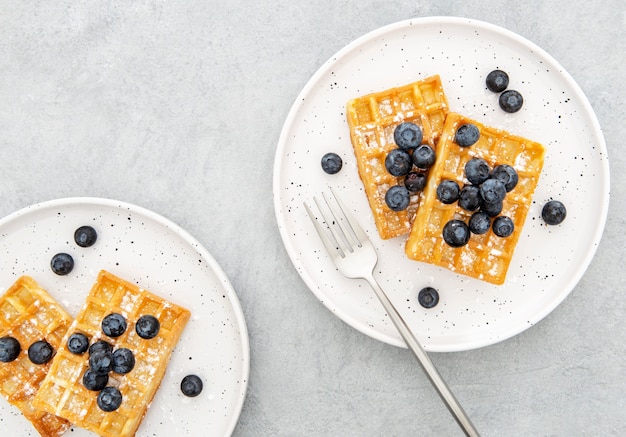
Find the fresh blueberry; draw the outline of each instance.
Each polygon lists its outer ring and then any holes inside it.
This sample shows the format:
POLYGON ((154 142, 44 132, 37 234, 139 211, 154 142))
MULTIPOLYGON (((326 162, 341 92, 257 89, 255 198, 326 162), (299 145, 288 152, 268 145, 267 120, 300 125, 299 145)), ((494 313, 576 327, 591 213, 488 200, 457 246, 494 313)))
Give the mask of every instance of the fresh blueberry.
POLYGON ((468 123, 460 126, 457 130, 455 134, 455 141, 459 146, 464 147, 468 147, 476 143, 480 137, 480 133, 478 128, 476 125, 468 123))
POLYGON ((109 378, 108 373, 100 374, 96 372, 91 369, 87 369, 83 375, 82 382, 84 387, 89 390, 94 391, 99 391, 105 388, 108 382, 109 378))
POLYGON ((107 412, 111 412, 116 410, 120 407, 122 400, 122 394, 117 388, 113 387, 106 387, 100 391, 97 397, 97 404, 99 408, 103 411, 107 412))
POLYGON ((544 205, 542 209, 542 218, 546 224, 551 225, 557 225, 563 222, 567 214, 566 209, 563 203, 557 200, 551 200, 544 205))
POLYGON ((181 382, 181 390, 184 395, 190 397, 194 397, 198 396, 201 392, 203 388, 203 383, 201 379, 196 375, 188 375, 183 378, 181 382))
POLYGON ((413 163, 420 169, 425 170, 431 167, 435 162, 436 157, 435 152, 429 145, 424 144, 419 146, 413 151, 412 156, 413 163))
POLYGON ((405 186, 410 192, 415 193, 422 191, 425 187, 427 181, 427 177, 424 173, 414 172, 410 172, 406 177, 404 182, 405 186))
POLYGON ((394 131, 394 140, 397 146, 402 149, 414 149, 418 147, 421 143, 423 138, 423 133, 420 127, 410 122, 403 122, 396 127, 394 131))
POLYGON ((449 204, 453 203, 459 199, 460 191, 459 185, 455 181, 449 180, 443 180, 439 185, 436 190, 437 196, 440 201, 445 204, 449 204))
POLYGON ((439 300, 439 295, 437 290, 432 287, 424 287, 418 294, 418 303, 425 308, 430 308, 434 307, 438 304, 439 300))
POLYGON ((501 70, 496 69, 492 71, 487 75, 486 80, 486 86, 490 91, 498 93, 504 91, 508 87, 509 81, 509 77, 507 73, 501 70))
POLYGON ((470 231, 475 234, 480 235, 487 233, 491 226, 491 220, 490 215, 483 211, 478 211, 473 214, 470 218, 468 223, 470 231))
POLYGON ((341 169, 343 164, 341 157, 337 154, 332 152, 329 152, 324 155, 321 160, 321 165, 323 170, 328 174, 334 174, 338 173, 341 169))
POLYGON ((106 374, 111 371, 113 363, 112 355, 110 352, 101 350, 96 352, 92 353, 89 358, 89 368, 93 371, 99 374, 106 374))
POLYGON ((491 202, 484 202, 484 200, 481 204, 480 210, 484 212, 491 217, 494 217, 498 215, 502 212, 503 206, 503 201, 499 200, 501 201, 491 202))
POLYGON ((491 173, 490 177, 497 180, 501 181, 505 186, 506 191, 509 192, 517 185, 518 181, 518 175, 516 171, 512 166, 506 164, 502 164, 495 167, 491 173))
POLYGON ((89 354, 91 355, 95 353, 100 351, 104 351, 110 353, 112 353, 113 348, 112 345, 107 342, 103 340, 98 340, 89 347, 89 354))
POLYGON ((19 355, 21 351, 21 347, 17 339, 10 336, 5 336, 0 339, 0 362, 6 363, 14 361, 19 355))
POLYGON ((470 236, 470 232, 468 226, 462 220, 454 219, 448 222, 444 225, 443 232, 443 237, 445 242, 452 247, 459 247, 463 246, 469 242, 470 236))
POLYGON ((125 374, 130 372, 134 367, 135 363, 135 359, 134 355, 132 351, 126 348, 119 348, 113 352, 112 357, 113 362, 112 367, 112 371, 119 374, 125 374))
POLYGON ((475 185, 479 185, 486 181, 489 177, 490 173, 490 168, 488 164, 484 159, 480 158, 473 158, 466 162, 465 169, 465 175, 469 182, 475 185))
POLYGON ((514 113, 520 110, 523 104, 523 97, 518 91, 514 90, 507 90, 502 93, 499 98, 499 105, 505 112, 510 113, 514 113))
POLYGON ((117 313, 113 313, 106 316, 103 320, 101 324, 102 331, 109 337, 119 337, 126 331, 127 325, 125 318, 121 315, 117 313))
POLYGON ((485 203, 493 203, 502 201, 506 195, 506 188, 504 184, 500 181, 496 179, 488 179, 480 186, 480 190, 481 196, 485 203))
POLYGON ((146 339, 150 339, 154 338, 158 334, 160 327, 160 323, 157 318, 151 315, 142 315, 138 320, 136 324, 135 329, 137 333, 141 338, 146 339))
POLYGON ((96 243, 97 237, 97 232, 93 227, 85 225, 80 227, 75 231, 74 235, 74 239, 76 244, 81 247, 89 247, 96 243))
POLYGON ((55 274, 63 276, 69 274, 72 270, 74 266, 74 261, 71 255, 64 253, 58 253, 52 257, 51 263, 50 265, 52 270, 55 274))
POLYGON ((392 149, 387 155, 385 159, 385 166, 387 170, 391 175, 396 176, 404 176, 410 172, 412 165, 412 159, 410 154, 406 150, 400 149, 392 149))
POLYGON ((459 206, 468 211, 474 211, 478 209, 482 203, 482 199, 480 193, 480 187, 473 185, 465 185, 461 191, 459 197, 459 206))
POLYGON ((29 348, 28 351, 28 356, 31 362, 39 365, 47 363, 52 359, 54 352, 53 348, 48 342, 44 340, 34 342, 29 348))
POLYGON ((410 194, 409 190, 405 187, 398 185, 392 187, 385 193, 385 201, 388 207, 394 211, 401 211, 407 208, 409 204, 410 200, 410 194))
POLYGON ((499 216, 493 220, 492 229, 495 234, 500 237, 508 237, 513 233, 514 229, 514 223, 509 217, 505 216, 499 216))
POLYGON ((85 353, 89 348, 89 340, 87 336, 82 333, 79 332, 71 334, 67 342, 67 348, 71 353, 79 355, 85 353))

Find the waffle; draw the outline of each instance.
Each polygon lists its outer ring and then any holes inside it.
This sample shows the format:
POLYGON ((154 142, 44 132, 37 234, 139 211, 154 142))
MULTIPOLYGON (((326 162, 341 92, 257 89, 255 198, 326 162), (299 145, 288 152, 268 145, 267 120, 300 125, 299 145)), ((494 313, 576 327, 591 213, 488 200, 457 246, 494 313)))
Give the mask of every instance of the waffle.
POLYGON ((20 342, 21 351, 17 359, 8 363, 0 362, 0 392, 10 403, 19 408, 27 419, 31 421, 38 432, 44 437, 61 436, 70 425, 68 421, 49 413, 38 410, 31 403, 42 381, 48 372, 51 364, 36 365, 29 360, 27 352, 30 345, 37 341, 44 339, 58 351, 62 339, 72 321, 71 316, 43 289, 30 277, 22 275, 0 298, 0 337, 11 336, 20 342))
POLYGON ((397 147, 392 136, 396 126, 405 121, 414 123, 422 128, 423 134, 422 144, 428 144, 436 151, 437 140, 441 134, 449 106, 438 75, 431 77, 399 87, 359 97, 348 102, 347 107, 347 119, 359 173, 372 211, 377 229, 381 238, 388 239, 408 233, 413 219, 421 201, 421 193, 412 195, 407 209, 396 213, 385 204, 385 194, 389 188, 402 183, 403 177, 395 177, 388 173, 385 166, 385 158, 388 152, 397 147))
POLYGON ((68 337, 75 332, 82 332, 89 338, 91 344, 100 339, 110 342, 114 349, 123 347, 130 349, 134 353, 136 364, 131 372, 123 375, 110 372, 108 386, 117 387, 122 395, 122 404, 116 411, 103 412, 97 404, 97 392, 87 390, 82 384, 82 375, 88 367, 88 353, 77 355, 71 353, 63 346, 54 358, 50 372, 44 380, 35 400, 37 407, 65 418, 76 425, 105 437, 121 437, 134 435, 161 381, 171 354, 190 316, 189 311, 119 278, 106 271, 101 271, 74 323, 69 328, 62 344, 66 344, 68 337), (118 338, 109 338, 101 330, 101 323, 104 317, 112 313, 120 313, 127 321, 127 330, 118 338), (160 321, 160 330, 155 338, 146 341, 137 335, 134 322, 142 315, 152 315, 160 321))
POLYGON ((496 284, 503 284, 516 245, 519 239, 544 161, 545 148, 540 144, 495 128, 489 127, 456 113, 450 113, 446 119, 444 130, 440 140, 437 160, 431 171, 424 193, 424 200, 416 216, 405 247, 408 258, 441 266, 462 274, 496 284), (468 244, 459 248, 453 248, 443 240, 442 229, 450 219, 459 219, 467 222, 472 213, 461 208, 457 202, 445 205, 437 199, 436 190, 440 182, 447 179, 456 181, 461 187, 468 182, 464 174, 464 168, 467 161, 474 157, 484 158, 492 169, 499 164, 510 164, 518 173, 519 181, 513 190, 506 194, 501 214, 510 217, 515 227, 513 234, 504 238, 496 236, 491 229, 483 235, 472 234, 468 244), (459 126, 470 122, 479 128, 480 138, 474 145, 464 148, 454 143, 455 132, 459 126))

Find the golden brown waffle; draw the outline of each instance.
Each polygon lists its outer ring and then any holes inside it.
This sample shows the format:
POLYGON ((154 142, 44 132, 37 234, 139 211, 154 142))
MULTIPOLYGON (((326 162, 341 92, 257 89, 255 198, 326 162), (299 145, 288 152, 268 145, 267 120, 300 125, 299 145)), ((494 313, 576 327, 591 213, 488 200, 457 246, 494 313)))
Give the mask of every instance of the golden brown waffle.
POLYGON ((43 382, 34 402, 37 407, 66 418, 76 425, 106 437, 121 437, 134 435, 142 420, 148 407, 162 380, 171 354, 190 316, 189 311, 117 277, 105 271, 101 271, 86 300, 85 304, 63 339, 63 345, 53 360, 51 370, 43 382), (104 412, 97 405, 97 392, 87 390, 82 384, 82 375, 88 367, 89 352, 79 355, 71 354, 65 346, 70 335, 78 331, 90 338, 90 345, 101 338, 111 344, 114 350, 118 348, 128 348, 134 353, 136 364, 131 372, 123 375, 110 372, 108 386, 118 387, 122 395, 121 407, 111 412, 104 412), (101 323, 104 317, 112 313, 120 313, 127 321, 127 330, 118 338, 107 337, 101 330, 101 323), (152 315, 160 321, 160 330, 156 337, 148 340, 140 338, 135 331, 135 322, 143 315, 152 315))
POLYGON ((70 423, 66 420, 49 413, 36 409, 31 403, 42 381, 51 367, 51 362, 40 365, 32 363, 28 357, 28 348, 36 341, 45 340, 57 351, 72 320, 71 316, 43 289, 30 277, 22 275, 0 298, 0 337, 11 336, 20 342, 21 351, 17 359, 8 363, 0 362, 0 393, 12 404, 19 408, 27 419, 31 421, 41 436, 61 436, 69 427, 70 423))
POLYGON ((423 132, 423 144, 427 144, 436 150, 437 140, 441 134, 448 109, 448 105, 439 76, 434 76, 402 86, 374 93, 351 100, 347 105, 347 119, 360 177, 363 183, 379 234, 384 240, 409 233, 411 223, 420 203, 422 197, 421 193, 412 195, 407 209, 396 213, 385 204, 385 194, 389 188, 402 182, 403 178, 394 176, 387 172, 384 161, 388 152, 397 147, 393 137, 396 126, 403 122, 411 122, 421 127, 423 132))
POLYGON ((432 168, 424 193, 424 200, 415 218, 405 249, 409 258, 445 267, 455 272, 496 284, 503 284, 516 245, 519 239, 544 161, 545 148, 540 144, 482 124, 458 114, 450 113, 447 117, 439 145, 436 163, 432 168), (450 219, 459 219, 467 222, 472 213, 461 208, 457 202, 446 205, 438 200, 436 190, 440 182, 447 179, 456 181, 460 187, 467 183, 464 172, 465 162, 474 157, 483 158, 492 168, 500 164, 510 164, 518 173, 519 180, 515 188, 506 194, 501 214, 511 218, 515 227, 513 234, 504 238, 496 236, 491 229, 484 235, 472 234, 468 244, 459 248, 453 248, 443 240, 442 229, 450 219), (479 128, 480 138, 474 145, 464 148, 453 142, 457 127, 469 122, 479 128))

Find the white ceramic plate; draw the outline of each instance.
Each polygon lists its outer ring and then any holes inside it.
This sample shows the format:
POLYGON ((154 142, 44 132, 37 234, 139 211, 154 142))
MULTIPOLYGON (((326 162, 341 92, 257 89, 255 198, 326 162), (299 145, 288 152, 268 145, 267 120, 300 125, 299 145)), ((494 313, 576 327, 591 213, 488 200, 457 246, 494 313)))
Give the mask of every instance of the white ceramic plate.
MULTIPOLYGON (((0 294, 22 274, 30 275, 73 315, 77 314, 100 270, 105 269, 158 295, 188 308, 193 313, 172 355, 165 377, 138 431, 137 436, 168 435, 175 436, 230 435, 236 425, 246 393, 249 370, 249 346, 245 321, 236 295, 229 281, 213 257, 189 234, 163 217, 140 207, 110 200, 90 198, 72 198, 46 202, 18 211, 0 221, 0 294), (57 252, 67 252, 73 256, 76 265, 68 276, 58 276, 50 270, 50 260, 57 252), (182 377, 192 373, 203 378, 204 389, 197 398, 187 398, 179 391, 182 377), (98 232, 96 244, 89 248, 81 248, 74 243, 74 230, 83 225, 93 226, 98 232)), ((3 428, 13 435, 37 435, 36 431, 18 410, 0 398, 0 420, 3 428)), ((79 437, 93 434, 75 427, 71 435, 79 437)))
POLYGON ((274 202, 277 221, 286 249, 302 279, 328 308, 350 325, 372 337, 396 345, 405 345, 365 281, 344 279, 327 256, 301 204, 332 185, 359 219, 377 248, 380 260, 375 275, 428 351, 455 351, 480 347, 501 341, 525 330, 550 313, 576 285, 592 259, 604 228, 609 198, 609 170, 604 139, 589 102, 569 74, 545 51, 514 33, 487 23, 462 18, 438 17, 405 21, 385 27, 363 36, 342 49, 317 71, 297 98, 285 122, 277 148, 274 172, 274 202), (403 253, 404 238, 383 241, 378 237, 356 167, 345 116, 345 104, 351 98, 408 83, 435 74, 440 74, 451 110, 543 143, 548 148, 544 169, 504 286, 496 286, 455 274, 448 270, 408 260, 403 253), (498 107, 497 95, 485 89, 485 76, 496 67, 509 72, 511 89, 518 89, 526 99, 520 113, 507 114, 498 107), (552 227, 541 224, 540 209, 549 198, 561 199, 569 210, 565 223, 552 227), (321 170, 320 159, 326 152, 336 152, 344 159, 344 167, 337 175, 327 175, 321 170), (440 302, 434 309, 424 310, 416 300, 419 289, 431 285, 440 291, 440 302))

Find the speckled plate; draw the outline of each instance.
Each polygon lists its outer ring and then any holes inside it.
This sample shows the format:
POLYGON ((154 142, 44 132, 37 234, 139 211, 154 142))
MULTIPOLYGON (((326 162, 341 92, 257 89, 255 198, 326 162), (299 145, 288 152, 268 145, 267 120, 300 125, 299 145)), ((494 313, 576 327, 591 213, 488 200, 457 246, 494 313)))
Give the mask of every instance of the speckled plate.
MULTIPOLYGON (((249 369, 249 346, 245 320, 236 295, 229 281, 215 260, 199 242, 175 224, 152 212, 133 205, 110 200, 90 198, 71 198, 45 202, 18 211, 0 221, 0 293, 4 292, 20 275, 30 275, 73 315, 77 314, 100 270, 105 269, 158 295, 188 308, 193 313, 173 353, 164 379, 138 431, 137 436, 170 435, 177 436, 230 435, 236 425, 246 393, 249 369), (67 252, 73 256, 76 265, 68 276, 58 276, 50 270, 50 260, 57 252, 67 252), (180 391, 180 382, 184 376, 193 373, 203 378, 204 389, 198 398, 186 398, 180 391), (91 248, 80 248, 73 239, 75 229, 83 225, 93 226, 98 232, 98 239, 91 248)), ((38 435, 18 410, 0 398, 0 423, 12 435, 38 435)), ((73 428, 72 436, 94 435, 79 428, 73 428)))
POLYGON ((426 348, 432 351, 456 351, 486 346, 512 337, 538 322, 562 302, 578 282, 591 261, 603 232, 609 202, 609 173, 605 142, 590 104, 570 75, 545 51, 520 36, 491 24, 462 18, 438 17, 409 20, 388 26, 361 37, 338 52, 317 71, 298 96, 284 124, 276 152, 274 172, 274 202, 277 221, 285 247, 302 279, 325 305, 347 323, 371 337, 396 345, 405 345, 364 281, 346 279, 335 270, 301 205, 331 185, 355 213, 379 252, 380 261, 374 274, 426 348), (378 236, 356 168, 345 115, 345 104, 351 98, 415 81, 439 73, 452 111, 459 112, 482 122, 543 143, 548 148, 544 169, 504 285, 497 286, 455 274, 442 268, 408 260, 404 254, 404 237, 383 241, 378 236), (509 72, 511 89, 518 89, 526 100, 519 113, 507 114, 498 107, 498 96, 485 88, 485 76, 496 67, 509 72), (544 203, 553 198, 563 200, 569 213, 565 223, 551 228, 543 224, 539 214, 544 203), (344 159, 344 167, 336 176, 323 173, 319 160, 326 152, 336 152, 344 159), (441 300, 435 308, 426 310, 417 303, 417 292, 426 285, 438 288, 441 300))

